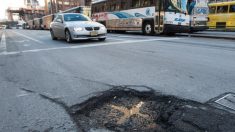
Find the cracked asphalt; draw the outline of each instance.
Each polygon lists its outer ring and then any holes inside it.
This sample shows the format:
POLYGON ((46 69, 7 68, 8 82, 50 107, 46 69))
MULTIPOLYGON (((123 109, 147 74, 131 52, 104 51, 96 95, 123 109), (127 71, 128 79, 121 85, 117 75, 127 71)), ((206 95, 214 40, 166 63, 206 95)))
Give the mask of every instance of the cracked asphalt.
POLYGON ((0 130, 5 132, 12 131, 80 131, 73 119, 69 116, 68 112, 70 107, 83 102, 92 97, 101 91, 108 90, 116 86, 121 86, 128 85, 136 89, 140 86, 148 87, 158 92, 203 103, 224 93, 229 92, 235 92, 235 45, 233 40, 199 38, 152 36, 145 36, 137 34, 108 34, 108 38, 106 42, 90 41, 80 41, 69 44, 62 40, 52 41, 48 31, 28 30, 1 30, 0 34, 4 33, 6 38, 6 51, 0 50, 0 130))

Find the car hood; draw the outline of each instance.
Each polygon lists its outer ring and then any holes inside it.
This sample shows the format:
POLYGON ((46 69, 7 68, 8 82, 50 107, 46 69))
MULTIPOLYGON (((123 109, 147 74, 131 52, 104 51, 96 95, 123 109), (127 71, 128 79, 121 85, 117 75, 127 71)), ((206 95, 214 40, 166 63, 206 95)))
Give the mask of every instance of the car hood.
POLYGON ((69 27, 98 27, 105 26, 97 22, 89 21, 74 21, 72 22, 66 22, 66 25, 69 27))

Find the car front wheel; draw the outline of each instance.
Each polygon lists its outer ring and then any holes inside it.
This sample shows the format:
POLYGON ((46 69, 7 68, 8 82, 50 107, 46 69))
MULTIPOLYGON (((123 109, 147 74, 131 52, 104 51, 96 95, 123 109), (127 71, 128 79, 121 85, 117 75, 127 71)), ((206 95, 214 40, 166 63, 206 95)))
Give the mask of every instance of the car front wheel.
POLYGON ((52 40, 56 40, 57 39, 54 34, 53 30, 51 29, 50 31, 52 40))
POLYGON ((68 29, 67 31, 66 29, 65 34, 66 42, 71 43, 72 41, 71 35, 68 29))

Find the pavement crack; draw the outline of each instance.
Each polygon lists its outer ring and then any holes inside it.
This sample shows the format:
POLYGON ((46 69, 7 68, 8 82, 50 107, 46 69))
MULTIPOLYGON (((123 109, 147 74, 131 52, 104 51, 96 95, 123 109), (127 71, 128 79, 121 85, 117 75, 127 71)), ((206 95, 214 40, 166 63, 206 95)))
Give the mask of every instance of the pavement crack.
POLYGON ((65 74, 52 71, 47 71, 46 69, 46 72, 53 74, 57 76, 63 76, 69 78, 71 77, 77 79, 89 82, 92 82, 104 85, 111 87, 115 86, 114 85, 99 81, 89 79, 81 77, 74 75, 65 75, 65 74))
POLYGON ((20 88, 20 90, 30 93, 36 93, 36 92, 28 89, 22 88, 20 88))
MULTIPOLYGON (((33 94, 37 95, 43 99, 55 104, 59 106, 65 110, 65 111, 69 116, 71 121, 75 124, 76 124, 76 123, 73 117, 73 113, 71 112, 70 107, 66 105, 67 104, 58 98, 57 98, 49 97, 51 96, 45 94, 39 93, 35 91, 23 88, 19 88, 22 90, 29 93, 33 93, 33 94)), ((82 131, 80 130, 78 130, 80 129, 76 126, 78 131, 82 131)))

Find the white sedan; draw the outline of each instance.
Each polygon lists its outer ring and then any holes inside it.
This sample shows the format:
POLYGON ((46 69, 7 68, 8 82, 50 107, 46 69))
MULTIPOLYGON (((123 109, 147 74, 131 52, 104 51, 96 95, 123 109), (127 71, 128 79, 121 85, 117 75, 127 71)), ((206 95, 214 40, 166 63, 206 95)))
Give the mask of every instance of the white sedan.
POLYGON ((65 40, 69 43, 73 41, 74 40, 95 39, 97 39, 101 41, 104 41, 106 38, 107 30, 105 26, 99 23, 95 22, 94 22, 88 17, 82 14, 76 13, 60 13, 62 14, 58 14, 56 18, 54 20, 50 25, 50 31, 52 39, 55 40, 58 38, 60 38, 67 39, 65 40))

